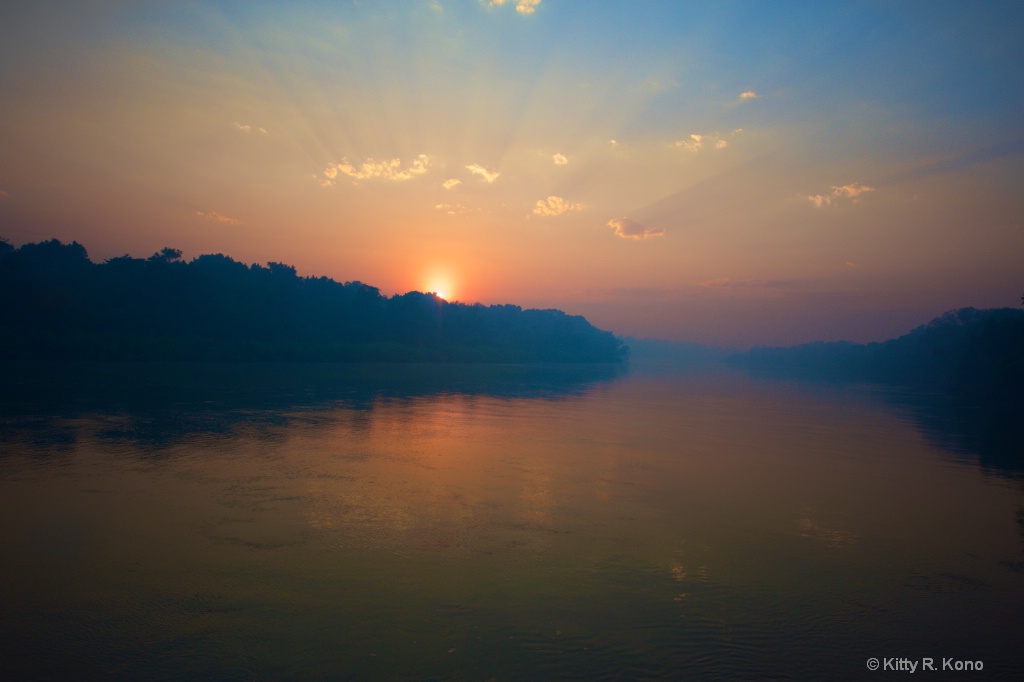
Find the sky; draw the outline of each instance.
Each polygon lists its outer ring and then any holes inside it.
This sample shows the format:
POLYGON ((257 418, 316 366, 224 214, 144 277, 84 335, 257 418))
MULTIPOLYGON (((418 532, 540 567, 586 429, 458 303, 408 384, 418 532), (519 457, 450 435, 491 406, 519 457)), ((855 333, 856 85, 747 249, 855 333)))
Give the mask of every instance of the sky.
POLYGON ((293 264, 301 274, 372 284, 387 294, 433 290, 450 300, 561 309, 618 334, 742 347, 843 339, 864 342, 894 337, 953 308, 1019 306, 1024 283, 1024 2, 723 2, 563 0, 440 0, 296 2, 39 1, 0 4, 0 235, 15 245, 52 238, 83 243, 95 263, 126 253, 143 258, 168 245, 188 258, 219 252, 244 262, 293 264))

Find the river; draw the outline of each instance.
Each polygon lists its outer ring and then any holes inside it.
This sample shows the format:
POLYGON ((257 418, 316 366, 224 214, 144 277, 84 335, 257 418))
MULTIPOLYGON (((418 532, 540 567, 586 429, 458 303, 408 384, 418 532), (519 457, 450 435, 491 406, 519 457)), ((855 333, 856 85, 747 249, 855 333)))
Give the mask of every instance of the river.
POLYGON ((682 371, 662 368, 270 365, 102 365, 38 369, 7 378, 0 410, 0 638, 10 679, 589 680, 873 679, 902 664, 932 662, 942 679, 1020 679, 1024 671, 1024 487, 1014 459, 1023 443, 961 409, 953 417, 939 398, 861 385, 829 385, 756 378, 725 369, 682 371), (983 673, 942 673, 945 664, 982 666, 983 673))

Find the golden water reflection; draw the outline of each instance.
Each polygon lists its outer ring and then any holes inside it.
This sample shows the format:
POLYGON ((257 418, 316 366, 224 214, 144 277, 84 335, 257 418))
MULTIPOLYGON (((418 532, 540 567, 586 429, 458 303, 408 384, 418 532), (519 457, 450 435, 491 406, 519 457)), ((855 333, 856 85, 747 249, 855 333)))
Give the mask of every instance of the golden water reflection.
POLYGON ((307 660, 311 677, 360 671, 359 678, 400 679, 422 670, 459 679, 530 679, 540 665, 549 676, 614 668, 624 676, 643 676, 644 661, 701 667, 712 677, 731 670, 740 678, 768 670, 766 650, 785 646, 802 652, 882 641, 917 641, 940 613, 976 624, 990 646, 998 644, 1008 604, 1021 606, 1020 575, 1006 569, 1022 559, 1016 516, 1021 493, 1012 483, 942 458, 911 424, 876 403, 755 384, 735 377, 675 379, 636 376, 570 395, 528 398, 455 393, 379 398, 358 409, 345 405, 286 410, 233 424, 227 432, 192 434, 153 453, 109 436, 111 416, 82 416, 69 425, 77 435, 57 459, 40 460, 30 442, 11 443, 0 467, 0 543, 8 550, 0 596, 9 612, 31 623, 13 634, 37 642, 55 614, 88 620, 99 604, 118 622, 159 619, 140 631, 150 645, 171 631, 217 649, 215 641, 258 662, 254 670, 295 676, 284 660, 307 660))

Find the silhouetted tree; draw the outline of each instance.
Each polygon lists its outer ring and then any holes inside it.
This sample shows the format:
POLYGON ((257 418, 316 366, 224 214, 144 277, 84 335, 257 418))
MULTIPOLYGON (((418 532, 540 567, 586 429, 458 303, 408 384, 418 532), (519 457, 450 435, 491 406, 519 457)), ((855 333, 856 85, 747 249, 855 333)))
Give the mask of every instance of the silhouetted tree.
POLYGON ((276 262, 268 262, 267 266, 271 274, 277 276, 293 278, 297 276, 296 268, 292 266, 276 262))
POLYGON ((591 326, 584 318, 552 310, 523 310, 516 306, 489 306, 449 303, 432 294, 413 292, 385 298, 377 288, 358 282, 340 283, 325 277, 298 277, 295 267, 276 262, 248 266, 222 254, 201 255, 186 264, 179 250, 167 247, 143 260, 124 255, 93 265, 82 245, 49 241, 0 252, 0 295, 8 304, 0 337, 0 350, 12 357, 71 358, 343 360, 424 360, 530 362, 619 362, 627 351, 616 336, 591 326))
POLYGON ((169 247, 165 247, 159 251, 154 253, 148 260, 150 262, 160 262, 169 263, 180 260, 182 255, 182 251, 178 249, 174 249, 169 247))
POLYGON ((825 343, 820 342, 787 348, 757 348, 731 359, 734 363, 757 369, 798 373, 811 377, 827 377, 929 386, 959 393, 994 396, 1024 396, 1024 311, 1010 308, 987 310, 965 308, 946 313, 896 339, 867 345, 844 342, 825 343))

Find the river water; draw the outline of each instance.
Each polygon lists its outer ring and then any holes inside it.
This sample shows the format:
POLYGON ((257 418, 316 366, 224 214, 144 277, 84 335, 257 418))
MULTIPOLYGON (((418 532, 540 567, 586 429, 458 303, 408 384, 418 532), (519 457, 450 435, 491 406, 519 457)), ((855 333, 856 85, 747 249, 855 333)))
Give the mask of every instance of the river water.
POLYGON ((1024 674, 1024 500, 1018 432, 1001 428, 989 408, 951 407, 939 397, 854 385, 827 385, 754 378, 729 370, 680 371, 661 368, 255 365, 99 365, 28 370, 6 380, 0 414, 0 637, 8 679, 237 680, 732 680, 877 679, 901 664, 941 679, 1021 679, 1024 674), (981 666, 982 672, 942 672, 947 664, 981 666), (937 670, 920 671, 929 657, 937 670))

